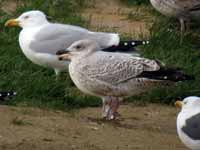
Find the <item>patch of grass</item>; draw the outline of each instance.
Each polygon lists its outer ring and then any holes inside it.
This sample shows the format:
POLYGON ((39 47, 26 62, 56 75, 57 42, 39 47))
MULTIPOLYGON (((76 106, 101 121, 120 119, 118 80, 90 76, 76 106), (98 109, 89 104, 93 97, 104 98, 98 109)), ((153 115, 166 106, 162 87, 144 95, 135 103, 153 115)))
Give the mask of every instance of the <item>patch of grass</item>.
POLYGON ((143 15, 141 11, 133 11, 135 12, 130 12, 127 17, 128 21, 129 20, 139 21, 144 20, 142 21, 146 20, 148 21, 151 20, 153 19, 151 18, 145 14, 143 12, 143 15))

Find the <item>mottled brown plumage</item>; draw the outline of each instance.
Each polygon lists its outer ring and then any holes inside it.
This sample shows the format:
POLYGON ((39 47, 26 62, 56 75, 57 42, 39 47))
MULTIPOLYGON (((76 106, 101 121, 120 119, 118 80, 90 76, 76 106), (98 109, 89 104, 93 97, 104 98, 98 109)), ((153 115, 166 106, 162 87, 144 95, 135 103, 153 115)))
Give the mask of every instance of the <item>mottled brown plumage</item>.
POLYGON ((156 86, 164 86, 175 82, 182 81, 190 79, 190 77, 186 75, 179 70, 167 69, 163 66, 158 61, 145 58, 137 57, 122 53, 102 52, 98 44, 93 41, 87 40, 82 40, 74 43, 69 47, 65 54, 59 56, 60 60, 66 60, 70 59, 71 61, 69 65, 69 73, 73 81, 78 88, 85 93, 92 95, 101 97, 103 101, 103 116, 109 119, 113 119, 116 118, 117 112, 119 105, 119 101, 126 97, 138 94, 149 90, 156 86))
POLYGON ((191 20, 196 19, 200 19, 200 0, 150 0, 151 3, 154 8, 158 11, 164 15, 171 17, 175 17, 176 18, 180 21, 181 27, 181 34, 183 35, 184 32, 186 28, 186 23, 187 23, 191 20))

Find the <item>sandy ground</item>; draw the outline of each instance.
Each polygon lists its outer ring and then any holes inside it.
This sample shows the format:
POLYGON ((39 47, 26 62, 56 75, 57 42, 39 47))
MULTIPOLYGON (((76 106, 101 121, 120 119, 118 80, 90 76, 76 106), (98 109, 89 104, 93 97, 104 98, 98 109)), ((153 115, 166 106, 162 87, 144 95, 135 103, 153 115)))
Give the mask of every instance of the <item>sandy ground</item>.
POLYGON ((82 17, 88 22, 88 27, 93 30, 98 31, 111 31, 130 35, 134 37, 139 39, 141 38, 148 37, 149 33, 149 28, 151 27, 153 18, 155 18, 143 7, 128 7, 120 2, 119 0, 90 0, 92 4, 81 13, 82 17))
POLYGON ((33 108, 27 108, 0 106, 0 150, 55 150, 130 150, 185 150, 184 145, 179 140, 176 133, 176 118, 177 110, 172 107, 150 104, 147 106, 135 106, 132 104, 127 105, 123 105, 120 109, 121 116, 120 120, 114 121, 105 121, 100 118, 100 108, 89 108, 77 110, 70 112, 65 112, 48 110, 44 110, 33 108))

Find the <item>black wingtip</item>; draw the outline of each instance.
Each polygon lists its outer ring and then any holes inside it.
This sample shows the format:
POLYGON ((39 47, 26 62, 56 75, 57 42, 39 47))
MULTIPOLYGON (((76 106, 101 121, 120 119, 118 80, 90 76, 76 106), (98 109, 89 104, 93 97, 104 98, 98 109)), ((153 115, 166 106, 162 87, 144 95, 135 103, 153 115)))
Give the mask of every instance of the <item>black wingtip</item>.
POLYGON ((186 81, 189 80, 187 81, 191 80, 195 80, 195 77, 193 76, 188 75, 184 74, 180 74, 182 75, 175 75, 175 76, 174 81, 172 78, 172 81, 178 82, 181 81, 186 81))
POLYGON ((179 69, 168 69, 164 68, 166 69, 161 68, 160 70, 156 71, 145 71, 137 77, 142 77, 151 79, 160 80, 164 80, 176 82, 190 80, 195 80, 195 76, 191 75, 188 75, 184 73, 179 69))
POLYGON ((121 42, 117 45, 114 45, 110 47, 103 49, 102 50, 102 51, 111 52, 133 52, 138 51, 134 48, 141 45, 147 45, 151 42, 147 41, 140 40, 142 41, 136 40, 131 40, 129 41, 119 41, 121 42))
POLYGON ((130 47, 134 47, 142 45, 146 45, 150 44, 150 41, 146 40, 148 41, 142 40, 130 40, 128 41, 120 41, 119 45, 124 46, 130 47))
POLYGON ((176 82, 190 80, 195 80, 195 76, 193 75, 189 75, 185 73, 181 70, 180 69, 176 70, 171 69, 172 71, 171 70, 171 75, 170 76, 172 81, 176 82))
POLYGON ((59 55, 66 54, 70 51, 64 50, 60 50, 56 52, 56 55, 59 55))
POLYGON ((9 92, 0 92, 0 101, 5 101, 7 99, 13 98, 12 97, 17 95, 17 92, 11 91, 9 92))
POLYGON ((104 49, 102 49, 102 51, 109 52, 127 52, 127 53, 131 52, 135 52, 139 51, 132 47, 126 47, 116 46, 112 46, 104 49))

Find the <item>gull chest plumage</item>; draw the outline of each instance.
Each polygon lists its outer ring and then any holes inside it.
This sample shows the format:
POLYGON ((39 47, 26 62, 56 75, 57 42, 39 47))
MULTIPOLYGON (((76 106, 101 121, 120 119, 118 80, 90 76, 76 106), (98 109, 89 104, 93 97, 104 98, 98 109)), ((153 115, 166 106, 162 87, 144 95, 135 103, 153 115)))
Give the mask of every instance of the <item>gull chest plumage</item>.
POLYGON ((21 31, 19 37, 19 43, 22 50, 25 56, 34 63, 45 67, 53 67, 55 71, 55 72, 59 72, 59 70, 63 70, 67 68, 68 66, 68 62, 61 62, 58 60, 56 55, 51 53, 44 53, 37 51, 30 47, 31 43, 34 43, 38 40, 34 38, 36 37, 36 35, 44 28, 50 24, 48 23, 46 23, 46 24, 30 28, 26 28, 21 31))
POLYGON ((81 58, 78 58, 70 62, 69 67, 69 73, 71 78, 75 84, 81 91, 86 93, 89 94, 93 95, 100 96, 100 95, 96 93, 91 90, 92 89, 96 86, 95 80, 92 81, 92 79, 88 76, 88 72, 90 75, 91 73, 91 72, 89 73, 89 67, 91 67, 90 63, 90 59, 83 57, 79 57, 81 58), (91 85, 91 82, 93 82, 94 83, 92 87, 91 85))
POLYGON ((20 47, 22 50, 22 51, 26 57, 32 61, 34 63, 41 65, 40 60, 38 60, 36 52, 33 51, 29 46, 31 42, 35 40, 34 37, 39 31, 41 27, 36 27, 34 28, 28 28, 22 29, 22 30, 19 35, 19 43, 20 47))
POLYGON ((85 76, 84 74, 80 73, 79 69, 82 62, 78 60, 75 61, 71 62, 69 65, 69 73, 72 79, 76 86, 77 86, 81 89, 80 90, 89 94, 90 94, 92 93, 88 91, 84 85, 84 84, 87 79, 82 77, 85 76))

